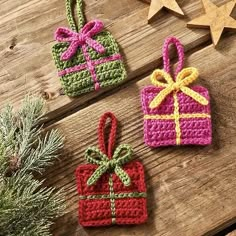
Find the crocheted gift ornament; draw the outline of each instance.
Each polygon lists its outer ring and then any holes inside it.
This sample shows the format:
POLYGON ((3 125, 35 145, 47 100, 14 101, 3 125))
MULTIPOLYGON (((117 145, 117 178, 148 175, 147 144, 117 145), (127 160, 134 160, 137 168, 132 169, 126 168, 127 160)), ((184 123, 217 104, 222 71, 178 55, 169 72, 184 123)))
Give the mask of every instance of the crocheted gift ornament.
POLYGON ((100 149, 93 147, 88 148, 85 153, 85 157, 90 164, 81 165, 76 169, 77 188, 79 195, 79 223, 83 226, 102 226, 114 224, 124 225, 127 224, 137 224, 144 223, 147 219, 146 196, 146 189, 144 177, 144 170, 142 164, 138 161, 131 161, 132 157, 132 148, 128 145, 125 144, 118 146, 113 155, 113 148, 115 143, 117 124, 115 116, 109 112, 104 114, 101 118, 98 131, 100 149), (107 119, 111 119, 111 128, 107 149, 105 144, 104 131, 107 119))
POLYGON ((73 0, 66 0, 67 17, 71 29, 63 27, 58 28, 55 33, 55 38, 59 43, 53 46, 52 51, 56 66, 59 71, 58 75, 59 75, 63 90, 69 96, 76 96, 94 90, 98 90, 102 87, 114 85, 120 82, 126 78, 126 73, 118 46, 114 38, 109 32, 104 30, 104 26, 102 22, 98 20, 91 21, 85 24, 85 21, 82 10, 82 0, 76 0, 78 11, 78 27, 77 27, 72 14, 72 4, 73 0))
POLYGON ((197 79, 199 75, 197 69, 192 67, 183 69, 184 59, 184 49, 179 40, 173 37, 171 37, 166 39, 163 49, 164 70, 155 70, 151 76, 151 81, 154 86, 149 86, 143 89, 141 93, 142 102, 142 106, 144 114, 144 138, 145 142, 148 146, 155 147, 173 145, 206 145, 211 144, 212 139, 211 120, 209 94, 206 88, 199 86, 193 86, 189 89, 189 85, 197 79), (179 63, 175 73, 174 79, 170 74, 170 61, 168 53, 168 49, 171 42, 175 45, 177 49, 179 59, 179 63))

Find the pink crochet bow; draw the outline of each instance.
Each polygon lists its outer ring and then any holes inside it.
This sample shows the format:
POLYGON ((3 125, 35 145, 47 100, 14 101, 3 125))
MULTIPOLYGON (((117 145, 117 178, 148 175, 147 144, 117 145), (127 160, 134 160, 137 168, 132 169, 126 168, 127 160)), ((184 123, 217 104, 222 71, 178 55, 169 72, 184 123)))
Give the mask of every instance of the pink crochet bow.
POLYGON ((61 56, 61 60, 68 60, 72 58, 75 54, 78 48, 78 47, 82 47, 84 45, 88 45, 98 52, 99 53, 103 53, 105 52, 105 48, 100 43, 93 39, 91 38, 94 36, 99 33, 103 30, 104 26, 102 22, 98 20, 93 20, 84 25, 84 27, 78 33, 71 30, 65 27, 61 27, 56 30, 55 35, 55 40, 59 41, 60 42, 69 42, 70 44, 68 48, 65 52, 63 52, 61 56))

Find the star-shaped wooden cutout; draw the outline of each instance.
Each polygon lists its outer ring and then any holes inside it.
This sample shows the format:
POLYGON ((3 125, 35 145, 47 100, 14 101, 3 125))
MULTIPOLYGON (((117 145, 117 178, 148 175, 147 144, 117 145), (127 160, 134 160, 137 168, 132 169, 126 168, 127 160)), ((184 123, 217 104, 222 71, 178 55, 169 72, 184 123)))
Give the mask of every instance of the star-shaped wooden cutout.
POLYGON ((231 29, 236 29, 236 20, 234 19, 230 16, 234 8, 236 3, 232 1, 229 2, 219 7, 214 4, 209 0, 202 0, 202 3, 205 9, 205 14, 187 23, 188 28, 189 27, 202 28, 210 28, 212 39, 215 47, 218 43, 223 32, 224 28, 231 29))
POLYGON ((177 0, 144 0, 147 2, 151 3, 149 12, 148 17, 148 22, 150 23, 151 20, 156 16, 158 12, 164 8, 171 11, 172 12, 177 14, 183 16, 184 14, 182 10, 176 1, 177 0))

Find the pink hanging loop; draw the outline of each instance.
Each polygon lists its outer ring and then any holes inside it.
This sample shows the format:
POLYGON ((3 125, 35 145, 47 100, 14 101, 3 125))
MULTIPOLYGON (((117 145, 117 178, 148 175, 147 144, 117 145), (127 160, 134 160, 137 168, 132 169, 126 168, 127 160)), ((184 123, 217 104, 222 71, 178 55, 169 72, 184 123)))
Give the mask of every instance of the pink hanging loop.
POLYGON ((169 55, 169 48, 170 44, 174 44, 177 50, 178 56, 178 61, 179 59, 178 65, 174 74, 174 78, 176 78, 179 72, 183 69, 184 63, 184 48, 180 41, 177 38, 173 37, 169 37, 165 40, 163 48, 163 57, 164 69, 166 72, 170 74, 171 72, 170 60, 169 55))

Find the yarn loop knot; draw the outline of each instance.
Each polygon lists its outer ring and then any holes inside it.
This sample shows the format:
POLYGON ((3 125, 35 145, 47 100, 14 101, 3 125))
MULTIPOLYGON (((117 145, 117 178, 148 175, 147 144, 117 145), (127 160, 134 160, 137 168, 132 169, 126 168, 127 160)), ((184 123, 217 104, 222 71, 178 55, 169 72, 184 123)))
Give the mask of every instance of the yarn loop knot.
POLYGON ((87 185, 91 186, 92 185, 96 184, 96 183, 102 176, 104 174, 107 172, 114 172, 125 186, 130 186, 131 182, 129 175, 122 169, 122 166, 132 160, 132 149, 130 146, 126 144, 121 144, 123 145, 118 146, 115 151, 113 156, 111 160, 109 157, 96 147, 91 147, 87 149, 85 153, 85 157, 87 161, 93 164, 98 165, 98 167, 87 181, 87 185))
POLYGON ((61 60, 68 60, 70 59, 76 54, 78 47, 82 47, 83 45, 87 45, 94 49, 97 52, 101 54, 105 52, 105 49, 103 45, 96 40, 95 40, 91 37, 93 37, 102 31, 104 27, 103 22, 98 20, 93 20, 84 25, 82 29, 78 32, 73 31, 70 29, 65 27, 61 27, 56 30, 55 35, 55 40, 59 41, 60 42, 68 42, 69 46, 66 51, 62 53, 61 58, 61 60))
POLYGON ((205 97, 188 87, 191 83, 192 83, 197 79, 199 74, 196 68, 190 67, 191 68, 186 68, 179 72, 176 78, 176 81, 172 78, 170 74, 164 71, 159 69, 155 70, 151 76, 151 80, 152 84, 158 87, 163 87, 164 89, 160 91, 156 97, 152 100, 149 106, 152 110, 153 109, 159 106, 164 100, 167 96, 173 92, 176 92, 181 91, 185 94, 193 99, 202 105, 208 105, 208 101, 205 97), (164 79, 164 82, 161 81, 164 79))

